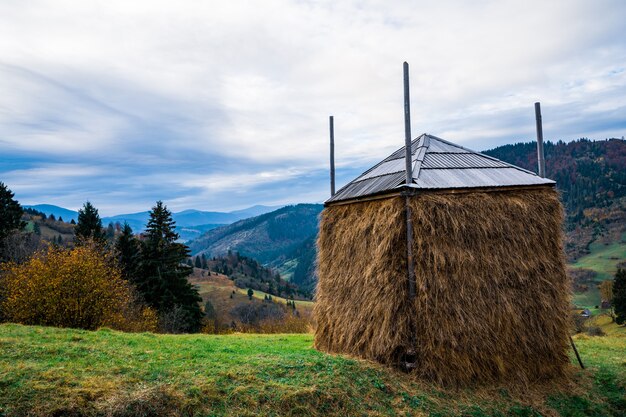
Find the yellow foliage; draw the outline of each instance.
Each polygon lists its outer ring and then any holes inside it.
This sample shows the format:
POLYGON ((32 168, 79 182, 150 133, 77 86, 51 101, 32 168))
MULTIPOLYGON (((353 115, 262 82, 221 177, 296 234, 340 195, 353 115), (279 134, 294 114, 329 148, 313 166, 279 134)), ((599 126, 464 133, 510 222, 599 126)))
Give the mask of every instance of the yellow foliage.
POLYGON ((9 264, 4 267, 3 285, 2 310, 7 320, 24 324, 79 328, 92 330, 104 326, 127 331, 152 331, 156 329, 157 315, 153 310, 138 303, 131 285, 121 277, 121 273, 111 256, 95 244, 90 243, 71 249, 52 247, 33 256, 28 262, 21 264, 9 264))

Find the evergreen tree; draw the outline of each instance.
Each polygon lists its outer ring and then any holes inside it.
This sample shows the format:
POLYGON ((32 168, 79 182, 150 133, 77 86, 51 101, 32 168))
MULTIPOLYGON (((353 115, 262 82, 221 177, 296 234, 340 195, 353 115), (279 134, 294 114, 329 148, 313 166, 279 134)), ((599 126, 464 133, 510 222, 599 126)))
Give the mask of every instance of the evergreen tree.
POLYGON ((8 187, 4 183, 0 182, 0 242, 15 231, 23 229, 27 224, 21 220, 23 212, 22 208, 18 202, 14 199, 14 195, 8 187))
POLYGON ((62 216, 59 216, 58 222, 59 220, 59 222, 63 222, 63 220, 62 216))
POLYGON ((126 223, 125 223, 115 244, 115 248, 119 264, 122 270, 122 274, 125 279, 131 282, 135 283, 139 272, 139 268, 141 259, 140 246, 139 240, 134 235, 131 227, 126 223))
POLYGON ((50 219, 48 220, 55 221, 56 221, 56 216, 55 218, 54 214, 50 214, 48 218, 50 219))
POLYGON ((254 294, 253 290, 250 287, 247 292, 247 294, 249 298, 249 300, 252 300, 252 298, 254 294))
POLYGON ((71 219, 70 224, 75 225, 76 225, 76 221, 73 219, 71 219))
POLYGON ((196 256, 195 259, 195 265, 194 265, 195 267, 200 269, 201 267, 202 269, 201 261, 199 256, 196 256))
POLYGON ((613 288, 613 306, 616 318, 615 319, 616 323, 621 325, 626 323, 626 269, 618 269, 614 279, 613 288))
POLYGON ((115 236, 115 230, 114 226, 112 222, 110 222, 107 227, 106 234, 106 236, 107 240, 112 242, 114 240, 115 236))
POLYGON ((79 241, 81 240, 92 239, 96 242, 101 243, 105 243, 105 236, 102 230, 102 222, 99 216, 98 211, 88 200, 84 205, 83 208, 78 211, 78 221, 75 230, 75 234, 79 241))
POLYGON ((163 316, 176 309, 181 309, 183 314, 179 330, 185 332, 194 332, 199 330, 201 324, 202 314, 199 303, 202 300, 197 291, 187 280, 192 270, 184 261, 190 256, 187 246, 176 242, 180 237, 175 230, 175 223, 170 212, 162 202, 158 201, 151 211, 145 234, 145 239, 142 243, 142 261, 140 278, 137 284, 139 291, 144 295, 145 301, 163 316))
POLYGON ((187 258, 186 262, 188 266, 193 267, 193 263, 191 259, 192 258, 187 258))
POLYGON ((39 236, 41 235, 41 229, 39 225, 39 223, 35 222, 33 228, 34 233, 39 236))

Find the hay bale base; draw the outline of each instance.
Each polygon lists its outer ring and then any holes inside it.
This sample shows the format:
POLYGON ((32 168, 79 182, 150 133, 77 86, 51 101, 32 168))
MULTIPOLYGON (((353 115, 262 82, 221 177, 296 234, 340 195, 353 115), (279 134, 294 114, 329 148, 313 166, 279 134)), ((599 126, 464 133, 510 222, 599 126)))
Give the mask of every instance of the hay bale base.
POLYGON ((555 190, 551 186, 533 189, 494 192, 424 193, 410 197, 414 235, 413 249, 417 288, 416 298, 409 300, 406 255, 405 199, 398 196, 380 200, 327 207, 322 214, 319 239, 318 272, 319 279, 315 309, 317 324, 315 347, 321 351, 350 354, 397 367, 408 350, 416 351, 416 376, 448 385, 482 384, 508 381, 526 383, 563 376, 568 363, 568 315, 570 291, 565 269, 561 238, 562 208, 555 190))

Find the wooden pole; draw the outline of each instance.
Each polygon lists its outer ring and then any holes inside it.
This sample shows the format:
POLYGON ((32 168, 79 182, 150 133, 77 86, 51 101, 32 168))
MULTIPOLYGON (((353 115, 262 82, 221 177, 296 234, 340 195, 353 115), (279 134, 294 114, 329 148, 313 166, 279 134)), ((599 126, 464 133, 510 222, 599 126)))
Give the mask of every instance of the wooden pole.
POLYGON ((569 340, 570 338, 571 347, 572 347, 574 351, 579 364, 581 368, 581 369, 585 369, 584 365, 582 361, 578 351, 575 345, 572 337, 570 335, 569 340))
POLYGON ((537 145, 538 167, 538 175, 543 178, 546 176, 545 171, 545 166, 544 145, 543 141, 542 120, 540 104, 541 103, 537 102, 535 104, 536 125, 537 137, 537 145))
POLYGON ((335 195, 335 171, 334 148, 334 116, 329 116, 330 140, 330 177, 331 197, 335 195))

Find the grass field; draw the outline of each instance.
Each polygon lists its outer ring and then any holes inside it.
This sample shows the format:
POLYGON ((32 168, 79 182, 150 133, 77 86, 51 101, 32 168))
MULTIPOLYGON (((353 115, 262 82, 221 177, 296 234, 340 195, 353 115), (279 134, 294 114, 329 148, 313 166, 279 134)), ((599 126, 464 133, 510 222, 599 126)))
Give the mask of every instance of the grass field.
MULTIPOLYGON (((621 241, 606 244, 599 242, 595 242, 590 245, 590 253, 582 257, 576 262, 570 265, 573 268, 589 269, 596 272, 595 282, 598 283, 604 280, 613 279, 617 269, 617 264, 626 260, 626 240, 623 234, 621 241)), ((574 294, 574 303, 581 308, 592 308, 600 303, 600 295, 598 289, 593 285, 587 292, 574 294)))
POLYGON ((345 357, 324 354, 312 349, 312 334, 282 335, 233 334, 229 335, 176 335, 126 334, 105 329, 95 332, 5 324, 0 326, 0 416, 63 416, 67 415, 154 416, 196 415, 201 416, 399 416, 619 416, 626 412, 626 402, 624 398, 626 337, 625 331, 605 322, 605 327, 615 327, 611 337, 577 337, 577 343, 589 370, 577 371, 572 366, 572 382, 555 385, 547 384, 521 389, 516 388, 446 389, 417 381, 402 373, 384 368, 376 364, 345 357))

